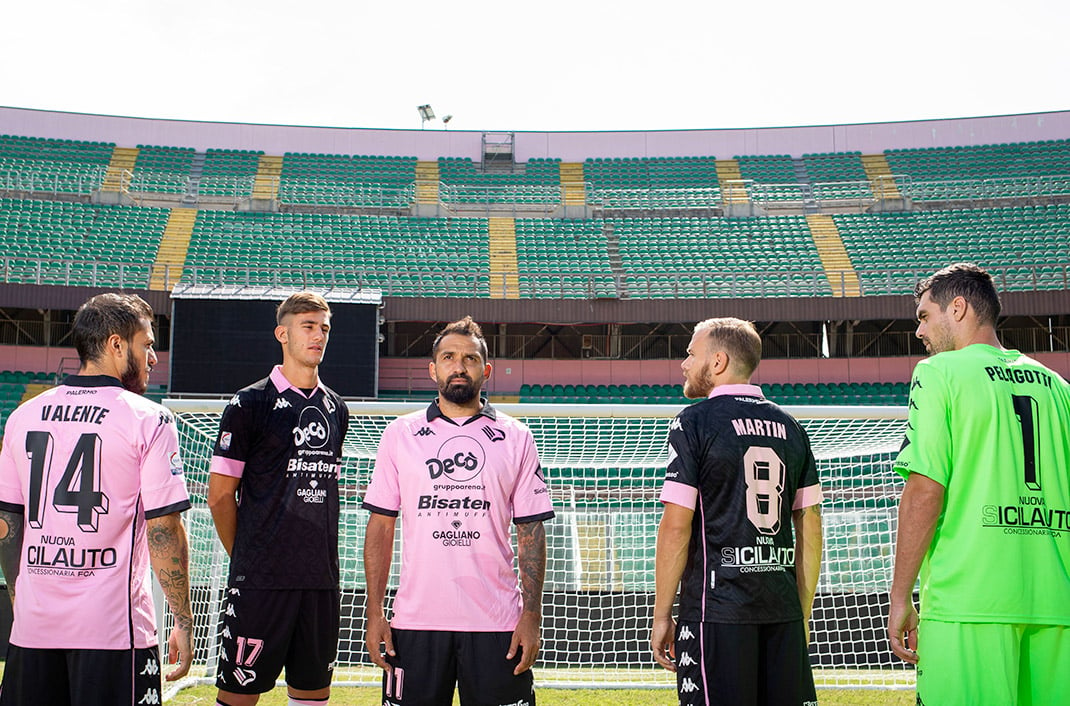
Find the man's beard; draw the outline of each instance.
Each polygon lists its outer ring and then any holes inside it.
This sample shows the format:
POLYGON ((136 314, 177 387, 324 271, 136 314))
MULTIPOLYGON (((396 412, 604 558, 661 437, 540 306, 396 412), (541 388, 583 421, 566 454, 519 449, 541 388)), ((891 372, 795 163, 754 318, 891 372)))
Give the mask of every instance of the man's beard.
POLYGON ((127 390, 142 395, 147 391, 147 387, 141 378, 141 370, 139 369, 138 362, 134 355, 132 350, 128 349, 126 370, 123 373, 120 379, 122 386, 127 390))
POLYGON ((442 397, 451 403, 461 405, 466 404, 477 398, 480 391, 474 382, 465 377, 455 376, 439 386, 442 397), (466 384, 460 385, 453 385, 452 383, 459 379, 464 380, 466 384))

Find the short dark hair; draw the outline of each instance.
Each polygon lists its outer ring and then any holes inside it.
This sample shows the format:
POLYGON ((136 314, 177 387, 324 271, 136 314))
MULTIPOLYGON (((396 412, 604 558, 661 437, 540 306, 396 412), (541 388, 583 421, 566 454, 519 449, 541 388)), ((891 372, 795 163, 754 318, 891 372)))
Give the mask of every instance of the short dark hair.
POLYGON ((749 379, 761 361, 762 349, 761 339, 753 323, 732 317, 706 319, 695 326, 695 331, 706 331, 707 337, 716 341, 728 352, 731 364, 735 365, 737 371, 749 379))
POLYGON ((944 310, 955 297, 962 296, 976 312, 979 323, 995 327, 1001 311, 1001 302, 993 279, 989 273, 978 266, 968 263, 956 263, 942 269, 917 283, 914 290, 915 299, 919 301, 925 292, 929 292, 930 299, 944 310))
POLYGON ((462 319, 448 324, 441 330, 434 340, 432 348, 432 361, 436 358, 442 339, 449 335, 456 334, 473 337, 477 339, 480 352, 484 363, 488 362, 488 348, 483 333, 479 324, 474 321, 471 316, 467 316, 462 319))
POLYGON ((281 326, 285 317, 292 314, 297 314, 315 311, 325 311, 330 317, 331 311, 328 303, 321 295, 306 291, 293 294, 278 306, 276 312, 277 324, 281 326))
POLYGON ((73 322, 71 336, 82 365, 99 359, 103 356, 108 338, 117 333, 124 341, 130 341, 143 328, 145 320, 151 324, 154 320, 154 313, 150 305, 140 297, 132 294, 106 293, 91 297, 77 311, 73 322))

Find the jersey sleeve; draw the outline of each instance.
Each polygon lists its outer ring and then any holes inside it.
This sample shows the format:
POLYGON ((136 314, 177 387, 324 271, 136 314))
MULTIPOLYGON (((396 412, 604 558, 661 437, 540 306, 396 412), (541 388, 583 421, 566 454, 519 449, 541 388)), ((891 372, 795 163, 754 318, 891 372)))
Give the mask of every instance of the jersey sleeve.
POLYGON ((145 518, 150 519, 185 510, 191 506, 183 474, 183 465, 179 449, 179 439, 174 418, 169 412, 160 409, 158 417, 146 416, 142 421, 147 443, 141 466, 142 496, 145 508, 145 518))
POLYGON ((952 437, 949 418, 949 398, 947 381, 943 372, 928 359, 920 362, 915 368, 912 378, 909 400, 908 421, 905 439, 894 464, 894 469, 906 478, 911 472, 923 475, 945 486, 950 482, 951 466, 952 437))
POLYGON ((692 424, 684 410, 671 423, 668 437, 669 455, 663 486, 660 497, 661 503, 671 503, 691 509, 696 508, 699 492, 698 488, 699 482, 698 473, 699 461, 696 447, 697 443, 692 424))
POLYGON ((219 431, 210 465, 209 472, 239 478, 243 475, 245 465, 254 442, 252 430, 256 427, 251 419, 252 411, 252 402, 247 398, 243 399, 239 392, 226 407, 221 417, 219 431))
POLYGON ((0 447, 0 510, 16 513, 24 513, 25 500, 16 462, 14 450, 19 439, 16 431, 18 426, 13 417, 9 416, 2 443, 0 447))
POLYGON ((382 435, 377 451, 373 472, 362 505, 364 510, 397 518, 401 505, 399 473, 396 455, 402 431, 403 419, 399 418, 389 424, 382 435))
POLYGON ((805 449, 804 466, 795 497, 793 501, 792 510, 797 510, 819 504, 823 501, 823 495, 819 479, 816 462, 808 435, 801 425, 796 425, 803 437, 805 449))
POLYGON ((521 447, 517 482, 513 494, 513 521, 517 524, 546 520, 555 517, 547 486, 532 435, 528 429, 524 428, 521 447))

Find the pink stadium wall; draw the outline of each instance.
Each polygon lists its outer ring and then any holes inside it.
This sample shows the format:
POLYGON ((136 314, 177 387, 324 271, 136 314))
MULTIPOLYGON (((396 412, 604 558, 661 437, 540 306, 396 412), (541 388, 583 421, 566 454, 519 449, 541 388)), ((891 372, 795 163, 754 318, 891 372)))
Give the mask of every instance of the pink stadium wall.
MULTIPOLYGON (((1020 115, 829 126, 633 132, 516 132, 515 157, 522 162, 534 158, 559 158, 566 161, 581 161, 589 157, 634 157, 763 155, 855 151, 874 154, 886 149, 970 145, 1070 138, 1070 111, 1020 115)), ((106 116, 0 107, 0 134, 109 142, 131 147, 141 144, 191 147, 201 150, 219 148, 263 151, 268 154, 298 152, 411 156, 430 161, 441 156, 481 159, 482 131, 465 131, 306 127, 182 121, 106 116)))
MULTIPOLYGON (((678 360, 616 361, 594 360, 570 361, 501 359, 492 361, 495 369, 487 389, 493 394, 515 394, 523 384, 628 385, 681 384, 682 378, 678 360)), ((779 383, 908 382, 918 357, 890 357, 885 358, 828 359, 772 359, 762 362, 753 380, 759 384, 779 383)), ((393 358, 382 358, 380 362, 380 390, 432 390, 434 386, 428 375, 426 360, 393 358)), ((1036 353, 1035 358, 1070 379, 1070 353, 1036 353)))
MULTIPOLYGON (((523 384, 584 384, 589 385, 680 384, 682 379, 678 360, 628 361, 591 360, 571 361, 499 359, 493 361, 494 369, 488 389, 493 394, 515 394, 523 384)), ((770 359, 762 363, 754 379, 759 384, 778 383, 907 382, 919 357, 888 357, 883 358, 832 359, 770 359)), ((0 370, 20 371, 71 372, 77 369, 77 354, 73 348, 57 347, 0 346, 0 370)), ((426 359, 381 358, 380 363, 379 388, 383 390, 432 390, 435 386, 428 376, 426 359)), ((1039 360, 1070 380, 1070 352, 1034 354, 1039 360)), ((167 385, 169 373, 169 352, 159 352, 159 362, 150 375, 150 385, 167 385)), ((254 381, 235 381, 241 385, 254 381)))

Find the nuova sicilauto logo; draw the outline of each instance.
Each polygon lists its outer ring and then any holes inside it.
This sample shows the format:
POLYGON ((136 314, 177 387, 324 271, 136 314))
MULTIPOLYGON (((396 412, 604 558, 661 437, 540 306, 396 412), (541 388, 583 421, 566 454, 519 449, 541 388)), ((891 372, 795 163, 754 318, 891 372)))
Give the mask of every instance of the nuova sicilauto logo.
POLYGON ((471 480, 480 474, 485 462, 485 453, 482 447, 474 438, 467 436, 453 436, 440 446, 436 456, 425 460, 432 481, 444 477, 453 482, 460 483, 471 480))
POLYGON ((322 411, 316 407, 309 406, 303 409, 299 418, 298 426, 293 429, 294 443, 296 447, 317 449, 325 446, 329 438, 329 428, 327 420, 322 411))

